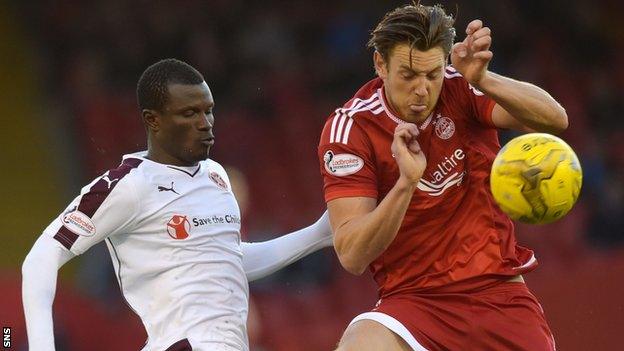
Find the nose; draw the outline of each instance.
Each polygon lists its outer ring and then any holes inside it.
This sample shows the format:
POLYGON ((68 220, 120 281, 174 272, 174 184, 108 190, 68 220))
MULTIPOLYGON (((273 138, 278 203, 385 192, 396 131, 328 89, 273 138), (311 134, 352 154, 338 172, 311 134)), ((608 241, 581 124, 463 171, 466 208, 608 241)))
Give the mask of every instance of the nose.
POLYGON ((214 122, 214 117, 211 112, 207 114, 204 114, 202 118, 200 118, 200 122, 198 126, 198 129, 203 131, 210 130, 213 128, 214 122))
POLYGON ((428 93, 427 90, 427 79, 424 77, 419 77, 415 79, 415 84, 413 88, 414 94, 420 97, 426 97, 428 93))

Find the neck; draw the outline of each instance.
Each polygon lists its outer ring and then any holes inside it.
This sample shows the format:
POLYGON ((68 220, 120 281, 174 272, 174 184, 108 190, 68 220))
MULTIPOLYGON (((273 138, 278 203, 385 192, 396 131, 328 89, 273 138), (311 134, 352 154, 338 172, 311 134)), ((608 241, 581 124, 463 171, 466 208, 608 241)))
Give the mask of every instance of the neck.
POLYGON ((166 152, 163 147, 152 141, 151 138, 148 138, 148 149, 146 157, 148 159, 155 162, 168 165, 186 167, 191 167, 195 166, 199 163, 194 161, 194 163, 182 160, 166 152))

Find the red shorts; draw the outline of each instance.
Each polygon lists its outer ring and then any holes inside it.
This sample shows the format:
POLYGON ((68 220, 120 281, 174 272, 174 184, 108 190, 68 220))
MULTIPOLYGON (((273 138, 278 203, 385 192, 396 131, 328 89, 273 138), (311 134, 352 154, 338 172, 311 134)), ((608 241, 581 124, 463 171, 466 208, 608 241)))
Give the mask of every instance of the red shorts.
POLYGON ((364 319, 372 319, 382 324, 403 338, 416 351, 453 351, 457 350, 494 351, 510 350, 517 351, 555 351, 555 343, 540 304, 523 282, 501 282, 501 283, 476 292, 464 293, 432 293, 400 294, 380 300, 376 308, 355 318, 351 323, 364 319))

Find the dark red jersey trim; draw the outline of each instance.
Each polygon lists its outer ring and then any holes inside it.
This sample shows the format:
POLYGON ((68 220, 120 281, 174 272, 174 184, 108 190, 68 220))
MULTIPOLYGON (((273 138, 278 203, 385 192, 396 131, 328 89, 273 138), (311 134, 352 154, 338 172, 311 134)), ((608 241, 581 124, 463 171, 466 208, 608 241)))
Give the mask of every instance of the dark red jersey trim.
MULTIPOLYGON (((107 175, 102 177, 91 187, 87 193, 83 195, 76 209, 91 218, 122 178, 127 175, 130 171, 138 166, 143 160, 132 158, 127 158, 122 162, 118 168, 110 170, 107 175)), ((61 227, 53 237, 69 250, 78 238, 78 235, 69 230, 64 226, 61 227)))
POLYGON ((192 347, 188 339, 183 339, 173 344, 164 351, 192 351, 192 347))

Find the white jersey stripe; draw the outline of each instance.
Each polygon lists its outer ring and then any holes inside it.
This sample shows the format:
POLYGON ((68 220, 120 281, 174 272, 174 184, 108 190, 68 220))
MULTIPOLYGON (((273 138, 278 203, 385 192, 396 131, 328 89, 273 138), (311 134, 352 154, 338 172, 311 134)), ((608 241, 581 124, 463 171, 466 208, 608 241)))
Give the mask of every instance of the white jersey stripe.
POLYGON ((349 117, 347 124, 346 123, 346 128, 342 136, 342 142, 343 144, 347 144, 349 135, 353 122, 353 117, 352 117, 355 113, 365 111, 371 110, 381 104, 381 101, 378 99, 370 103, 369 105, 353 110, 345 115, 349 117))
POLYGON ((347 111, 349 111, 355 108, 358 108, 364 104, 366 104, 372 100, 373 100, 375 96, 371 96, 371 97, 365 100, 363 100, 359 98, 354 99, 354 100, 349 107, 345 108, 344 107, 337 110, 341 113, 345 113, 347 111))
POLYGON ((356 109, 365 104, 371 101, 375 97, 374 95, 369 98, 370 99, 364 100, 357 98, 353 100, 349 107, 336 109, 334 118, 332 122, 332 125, 330 133, 330 143, 338 142, 340 139, 340 135, 342 132, 341 128, 343 127, 341 123, 336 130, 336 126, 339 116, 340 118, 345 111, 349 111, 355 108, 356 109))
POLYGON ((349 118, 342 141, 343 144, 347 144, 348 142, 349 133, 351 129, 353 123, 353 119, 351 118, 349 118))
POLYGON ((336 109, 332 122, 330 133, 330 143, 340 142, 346 144, 348 144, 349 134, 353 124, 353 116, 359 112, 371 110, 377 108, 377 109, 372 112, 379 115, 380 111, 378 107, 382 104, 377 91, 368 98, 364 100, 358 98, 354 99, 348 107, 336 109))
POLYGON ((457 77, 461 77, 463 76, 459 73, 450 74, 446 73, 445 73, 445 78, 449 78, 448 79, 457 77))
POLYGON ((342 135, 343 127, 346 121, 347 117, 347 116, 343 114, 343 115, 340 116, 340 121, 338 125, 335 141, 335 142, 339 142, 341 139, 342 135))
POLYGON ((361 107, 362 106, 367 104, 373 100, 377 97, 377 94, 374 94, 365 100, 359 99, 361 98, 356 98, 352 104, 347 108, 341 108, 341 113, 346 113, 344 112, 349 111, 355 108, 356 109, 361 107))
POLYGON ((335 134, 335 130, 337 122, 339 115, 338 111, 340 110, 338 109, 336 109, 333 119, 331 127, 330 136, 330 143, 332 143, 336 140, 334 138, 335 134))
POLYGON ((371 103, 362 107, 358 108, 359 109, 354 109, 348 112, 347 114, 349 117, 353 117, 354 114, 358 112, 366 110, 370 110, 375 107, 380 105, 381 103, 378 98, 377 100, 375 100, 371 103))
POLYGON ((384 111, 384 107, 382 106, 372 111, 373 114, 377 115, 384 111))

